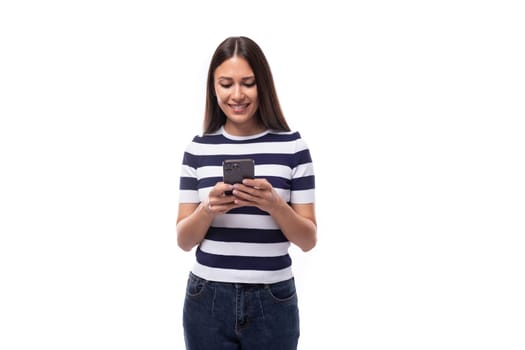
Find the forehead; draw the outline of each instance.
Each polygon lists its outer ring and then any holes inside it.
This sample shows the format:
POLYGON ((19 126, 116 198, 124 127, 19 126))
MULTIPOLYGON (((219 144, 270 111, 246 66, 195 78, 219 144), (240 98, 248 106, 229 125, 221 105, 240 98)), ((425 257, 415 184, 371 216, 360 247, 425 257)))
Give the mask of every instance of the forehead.
POLYGON ((253 71, 248 62, 243 57, 235 56, 228 59, 221 63, 216 69, 214 73, 215 78, 225 77, 228 78, 238 78, 249 77, 254 75, 253 71))

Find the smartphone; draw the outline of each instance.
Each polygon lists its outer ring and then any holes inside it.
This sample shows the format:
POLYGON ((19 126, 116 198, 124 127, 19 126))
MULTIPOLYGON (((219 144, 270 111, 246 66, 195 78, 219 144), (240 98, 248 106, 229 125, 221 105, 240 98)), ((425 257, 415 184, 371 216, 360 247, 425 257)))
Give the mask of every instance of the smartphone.
MULTIPOLYGON (((247 178, 254 179, 254 161, 251 159, 228 159, 223 161, 223 182, 230 184, 241 183, 243 179, 247 178)), ((232 195, 231 191, 226 191, 225 194, 228 195, 232 195)))

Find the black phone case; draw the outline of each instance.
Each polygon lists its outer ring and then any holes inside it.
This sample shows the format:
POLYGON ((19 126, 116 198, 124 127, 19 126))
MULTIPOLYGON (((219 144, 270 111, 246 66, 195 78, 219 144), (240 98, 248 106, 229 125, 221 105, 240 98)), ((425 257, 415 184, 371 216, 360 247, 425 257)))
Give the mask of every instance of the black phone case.
MULTIPOLYGON (((254 161, 251 159, 230 159, 223 161, 223 182, 230 184, 241 183, 243 179, 248 178, 254 178, 254 161)), ((232 193, 229 191, 226 194, 228 195, 232 193)))

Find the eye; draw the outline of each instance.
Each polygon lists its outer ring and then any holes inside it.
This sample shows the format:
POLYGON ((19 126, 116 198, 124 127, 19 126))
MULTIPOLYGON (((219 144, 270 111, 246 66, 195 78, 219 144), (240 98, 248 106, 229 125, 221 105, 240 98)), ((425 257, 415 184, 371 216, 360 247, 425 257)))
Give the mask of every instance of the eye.
POLYGON ((256 85, 256 83, 254 80, 253 82, 245 83, 244 82, 244 86, 248 87, 252 87, 256 85))
POLYGON ((231 83, 227 84, 222 84, 221 82, 220 86, 224 88, 229 88, 233 85, 231 83))

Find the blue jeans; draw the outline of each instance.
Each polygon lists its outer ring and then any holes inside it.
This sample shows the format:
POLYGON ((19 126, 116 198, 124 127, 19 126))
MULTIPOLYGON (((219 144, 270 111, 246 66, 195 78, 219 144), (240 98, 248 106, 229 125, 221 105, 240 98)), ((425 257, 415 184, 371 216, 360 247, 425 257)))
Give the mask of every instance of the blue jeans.
POLYGON ((297 349, 299 334, 299 321, 298 302, 293 278, 289 280, 272 284, 257 284, 227 283, 208 281, 198 277, 190 273, 187 285, 183 314, 184 336, 187 350, 238 350, 242 349, 257 350, 293 350, 297 349))

